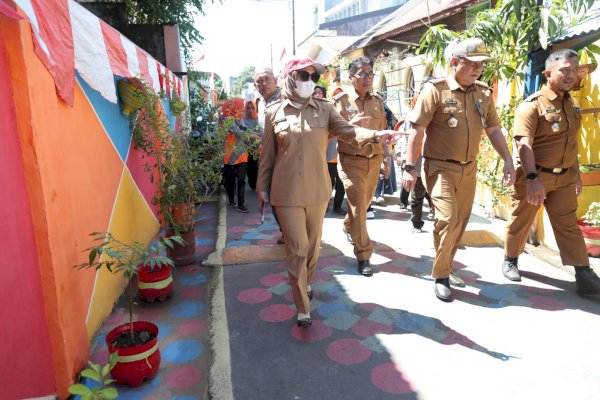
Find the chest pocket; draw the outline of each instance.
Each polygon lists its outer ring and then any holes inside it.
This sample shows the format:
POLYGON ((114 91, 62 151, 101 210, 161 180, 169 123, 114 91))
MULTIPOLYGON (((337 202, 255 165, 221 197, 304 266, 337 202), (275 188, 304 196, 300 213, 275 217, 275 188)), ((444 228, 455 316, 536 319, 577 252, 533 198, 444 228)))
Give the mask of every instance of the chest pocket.
POLYGON ((565 130, 564 121, 560 112, 544 112, 541 117, 546 121, 549 126, 548 134, 554 134, 562 132, 565 130))
POLYGON ((274 122, 274 134, 279 148, 285 151, 289 144, 291 131, 290 128, 290 124, 288 120, 285 116, 277 118, 274 122))

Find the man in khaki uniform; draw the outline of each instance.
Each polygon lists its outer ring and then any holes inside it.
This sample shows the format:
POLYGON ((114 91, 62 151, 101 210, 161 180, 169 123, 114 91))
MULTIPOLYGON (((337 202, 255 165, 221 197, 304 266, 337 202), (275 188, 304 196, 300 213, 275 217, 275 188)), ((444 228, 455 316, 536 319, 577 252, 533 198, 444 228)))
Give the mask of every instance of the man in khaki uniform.
POLYGON ((257 182, 257 188, 260 208, 269 203, 268 187, 271 183, 270 201, 276 208, 285 239, 286 259, 289 280, 297 312, 297 326, 306 327, 311 326, 310 307, 312 292, 310 285, 317 265, 323 221, 332 190, 327 166, 326 149, 329 136, 361 146, 393 138, 396 134, 392 131, 376 131, 354 126, 345 121, 328 101, 313 98, 314 83, 318 82, 324 67, 311 59, 295 57, 286 63, 284 84, 281 100, 272 103, 267 107, 263 140, 263 147, 257 182))
MULTIPOLYGON (((354 253, 358 261, 358 272, 365 276, 373 276, 373 271, 370 262, 370 258, 373 252, 373 247, 367 231, 366 216, 378 183, 380 170, 384 155, 384 147, 380 144, 369 144, 361 148, 339 141, 337 150, 339 154, 338 173, 344 185, 347 197, 348 211, 344 220, 344 232, 354 247, 354 253)), ((387 127, 384 106, 384 101, 379 95, 371 93, 374 77, 372 60, 365 57, 360 57, 351 61, 349 67, 349 74, 356 93, 350 94, 343 92, 333 97, 335 107, 347 121, 371 129, 381 130, 387 127)))
POLYGON ((504 181, 506 185, 513 185, 515 174, 512 159, 502 132, 492 97, 492 89, 477 79, 483 71, 483 63, 490 58, 483 40, 473 38, 462 41, 455 46, 450 62, 453 71, 450 76, 432 81, 425 86, 408 118, 412 125, 408 145, 403 186, 408 190, 412 190, 416 182, 415 164, 418 158, 422 137, 426 135, 423 151, 423 179, 432 200, 435 212, 434 244, 436 253, 432 275, 435 280, 434 293, 440 300, 447 301, 451 299, 450 284, 463 286, 464 282, 456 276, 451 276, 454 257, 470 216, 474 199, 476 183, 477 159, 481 137, 484 132, 504 161, 504 181))
POLYGON ((545 62, 547 84, 520 104, 515 113, 515 139, 519 153, 520 164, 517 170, 517 179, 512 196, 513 209, 505 241, 505 260, 502 267, 503 275, 513 281, 520 281, 521 277, 517 265, 519 256, 524 250, 528 233, 541 205, 544 205, 552 226, 563 264, 575 267, 577 293, 584 295, 600 293, 600 279, 589 266, 589 260, 582 233, 576 222, 577 198, 583 188, 579 174, 577 137, 581 120, 579 108, 569 93, 577 79, 579 64, 577 53, 569 49, 563 49, 551 54, 545 62))

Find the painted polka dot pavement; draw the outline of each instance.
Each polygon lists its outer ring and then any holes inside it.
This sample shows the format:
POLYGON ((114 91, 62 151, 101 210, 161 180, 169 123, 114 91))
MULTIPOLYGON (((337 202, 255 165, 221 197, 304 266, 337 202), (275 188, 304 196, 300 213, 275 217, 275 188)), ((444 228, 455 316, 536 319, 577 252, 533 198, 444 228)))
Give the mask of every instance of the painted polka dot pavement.
MULTIPOLYGON (((136 388, 118 386, 119 399, 135 400, 148 399, 193 400, 204 400, 208 398, 208 376, 210 355, 206 347, 210 344, 209 333, 209 316, 207 310, 210 291, 209 287, 211 269, 202 265, 201 261, 207 257, 214 249, 216 241, 218 210, 218 203, 204 203, 199 212, 196 224, 196 264, 175 268, 173 273, 174 285, 174 292, 172 297, 161 303, 145 303, 140 301, 134 306, 135 320, 148 320, 159 327, 158 343, 162 358, 158 376, 136 388)), ((104 364, 108 359, 104 338, 110 329, 128 321, 127 307, 123 297, 114 311, 105 321, 94 341, 91 350, 91 358, 93 362, 104 364)))

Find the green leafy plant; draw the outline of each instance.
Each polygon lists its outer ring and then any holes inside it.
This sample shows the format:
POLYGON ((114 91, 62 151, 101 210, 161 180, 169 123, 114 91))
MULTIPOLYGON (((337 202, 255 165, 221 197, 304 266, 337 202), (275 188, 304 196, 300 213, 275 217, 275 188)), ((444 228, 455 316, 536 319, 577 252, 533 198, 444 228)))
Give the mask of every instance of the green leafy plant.
POLYGON ((600 227, 600 202, 592 202, 589 207, 586 213, 582 217, 583 220, 587 223, 594 227, 600 227))
POLYGON ((98 386, 91 388, 81 383, 72 384, 68 389, 69 393, 81 396, 81 400, 110 400, 118 398, 118 393, 117 389, 110 386, 114 381, 114 380, 110 378, 110 371, 116 366, 118 359, 118 353, 115 352, 110 355, 108 364, 102 366, 91 362, 88 363, 88 367, 80 372, 80 376, 98 383, 98 386))
POLYGON ((137 241, 130 243, 123 242, 108 232, 94 232, 90 235, 97 244, 85 250, 88 254, 88 261, 74 266, 74 268, 81 269, 93 268, 97 270, 105 267, 111 274, 122 274, 128 281, 128 298, 130 335, 132 343, 134 341, 133 320, 133 298, 132 285, 133 277, 137 275, 140 266, 146 266, 151 270, 159 270, 163 264, 174 266, 173 260, 163 254, 166 247, 173 249, 175 244, 185 245, 185 243, 181 237, 175 236, 164 238, 147 246, 137 241))

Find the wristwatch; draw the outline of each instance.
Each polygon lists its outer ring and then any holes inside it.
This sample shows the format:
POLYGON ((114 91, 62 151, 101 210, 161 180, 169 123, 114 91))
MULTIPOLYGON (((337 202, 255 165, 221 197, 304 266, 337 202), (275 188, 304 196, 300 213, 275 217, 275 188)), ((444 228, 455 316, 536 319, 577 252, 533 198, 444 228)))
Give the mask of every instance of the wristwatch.
POLYGON ((407 172, 411 172, 409 171, 415 170, 415 166, 413 165, 406 164, 404 167, 404 170, 407 172))
POLYGON ((530 173, 529 172, 526 176, 526 180, 533 180, 537 178, 538 178, 538 173, 534 172, 530 173))

